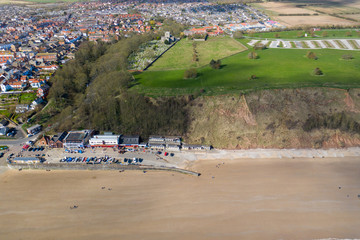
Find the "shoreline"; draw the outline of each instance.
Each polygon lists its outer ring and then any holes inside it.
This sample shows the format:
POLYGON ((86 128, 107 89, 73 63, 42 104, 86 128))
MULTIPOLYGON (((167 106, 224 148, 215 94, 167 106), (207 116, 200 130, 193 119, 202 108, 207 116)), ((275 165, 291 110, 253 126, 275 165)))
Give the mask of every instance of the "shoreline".
POLYGON ((287 158, 289 159, 298 158, 332 158, 355 157, 360 157, 360 147, 352 147, 348 148, 344 148, 338 149, 333 148, 327 149, 260 149, 262 148, 254 149, 235 150, 221 149, 215 149, 210 152, 183 152, 186 160, 190 160, 194 161, 198 160, 225 159, 277 159, 287 158))
POLYGON ((181 160, 175 164, 170 162, 171 166, 137 165, 98 164, 94 165, 90 164, 76 163, 56 163, 49 161, 39 164, 7 164, 7 166, 0 166, 0 175, 10 169, 25 170, 25 169, 40 170, 68 170, 72 171, 83 170, 103 170, 114 171, 121 170, 154 171, 169 171, 192 175, 196 176, 200 176, 202 172, 198 172, 192 168, 198 163, 215 160, 220 160, 235 161, 237 160, 252 161, 260 160, 259 161, 273 162, 275 160, 297 159, 302 158, 307 160, 318 159, 329 160, 334 159, 337 161, 344 159, 356 157, 360 157, 360 147, 350 147, 352 148, 336 149, 252 149, 240 150, 214 149, 210 151, 182 151, 177 153, 177 154, 181 160))

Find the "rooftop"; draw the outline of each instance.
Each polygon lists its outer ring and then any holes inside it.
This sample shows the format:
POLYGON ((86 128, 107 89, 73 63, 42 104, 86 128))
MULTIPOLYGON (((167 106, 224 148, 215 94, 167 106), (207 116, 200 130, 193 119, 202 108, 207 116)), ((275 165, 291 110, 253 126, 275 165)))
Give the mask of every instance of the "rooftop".
POLYGON ((77 131, 75 132, 69 132, 66 138, 65 137, 65 141, 69 142, 70 141, 81 141, 87 136, 87 132, 83 131, 77 131))

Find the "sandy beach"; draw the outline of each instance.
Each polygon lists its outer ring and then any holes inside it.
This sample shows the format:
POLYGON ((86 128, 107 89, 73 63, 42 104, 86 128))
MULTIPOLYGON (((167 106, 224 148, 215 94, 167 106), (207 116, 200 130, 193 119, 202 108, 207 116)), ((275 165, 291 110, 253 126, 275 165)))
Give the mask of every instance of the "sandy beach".
POLYGON ((64 171, 8 170, 0 175, 0 239, 87 239, 269 239, 321 239, 325 238, 354 239, 360 238, 360 162, 360 157, 315 159, 311 158, 279 159, 243 159, 233 160, 219 159, 194 162, 190 168, 203 174, 199 177, 175 173, 150 171, 145 173, 138 171, 64 171))

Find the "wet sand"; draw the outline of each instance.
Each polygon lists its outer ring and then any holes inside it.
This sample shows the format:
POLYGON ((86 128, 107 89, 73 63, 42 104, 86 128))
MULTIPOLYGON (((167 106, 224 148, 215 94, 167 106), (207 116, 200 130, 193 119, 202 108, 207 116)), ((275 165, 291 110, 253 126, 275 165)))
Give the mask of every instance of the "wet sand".
POLYGON ((360 159, 356 158, 296 159, 256 159, 196 161, 190 168, 203 174, 199 177, 168 172, 112 171, 44 171, 26 170, 20 171, 10 170, 0 175, 0 239, 82 239, 86 240, 111 239, 287 239, 360 238, 360 159), (71 209, 74 205, 79 207, 71 209))

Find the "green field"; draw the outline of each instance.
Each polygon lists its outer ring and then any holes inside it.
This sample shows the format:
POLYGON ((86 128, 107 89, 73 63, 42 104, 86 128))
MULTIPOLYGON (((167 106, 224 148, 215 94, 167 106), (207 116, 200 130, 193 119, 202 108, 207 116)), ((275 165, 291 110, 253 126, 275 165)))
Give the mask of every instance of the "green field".
POLYGON ((167 70, 181 69, 185 69, 193 67, 197 67, 207 65, 212 59, 216 60, 241 52, 247 49, 242 44, 235 40, 229 37, 216 37, 214 38, 209 38, 206 42, 195 41, 184 39, 179 42, 167 52, 152 65, 149 69, 149 71, 167 70), (193 56, 193 45, 194 41, 196 44, 196 49, 198 53, 199 61, 195 62, 192 60, 193 56))
POLYGON ((335 50, 329 49, 313 50, 318 57, 318 60, 311 60, 305 57, 308 50, 300 49, 267 49, 258 51, 259 59, 253 60, 247 58, 249 50, 240 53, 229 57, 222 60, 222 68, 218 70, 212 69, 208 65, 198 69, 198 77, 195 79, 183 79, 184 70, 158 71, 146 71, 135 76, 139 84, 133 88, 145 94, 157 96, 199 93, 201 89, 205 89, 205 94, 211 95, 258 89, 307 87, 316 86, 347 88, 360 87, 360 52, 354 51, 335 50), (324 76, 313 76, 313 70, 318 67, 324 72, 324 76), (354 59, 347 61, 341 59, 342 55, 350 53, 353 55, 354 59), (256 75, 256 80, 249 80, 251 75, 256 75))
POLYGON ((303 30, 282 31, 280 32, 261 32, 246 34, 244 36, 256 38, 264 38, 275 39, 279 38, 284 39, 295 39, 297 40, 302 39, 306 40, 311 39, 320 39, 332 38, 330 39, 339 38, 359 38, 360 36, 360 32, 358 32, 354 29, 322 29, 319 31, 314 31, 315 37, 311 37, 310 33, 309 35, 308 33, 307 37, 304 37, 305 31, 303 30), (327 36, 323 36, 323 32, 327 32, 327 36), (347 34, 350 32, 351 36, 347 34))

